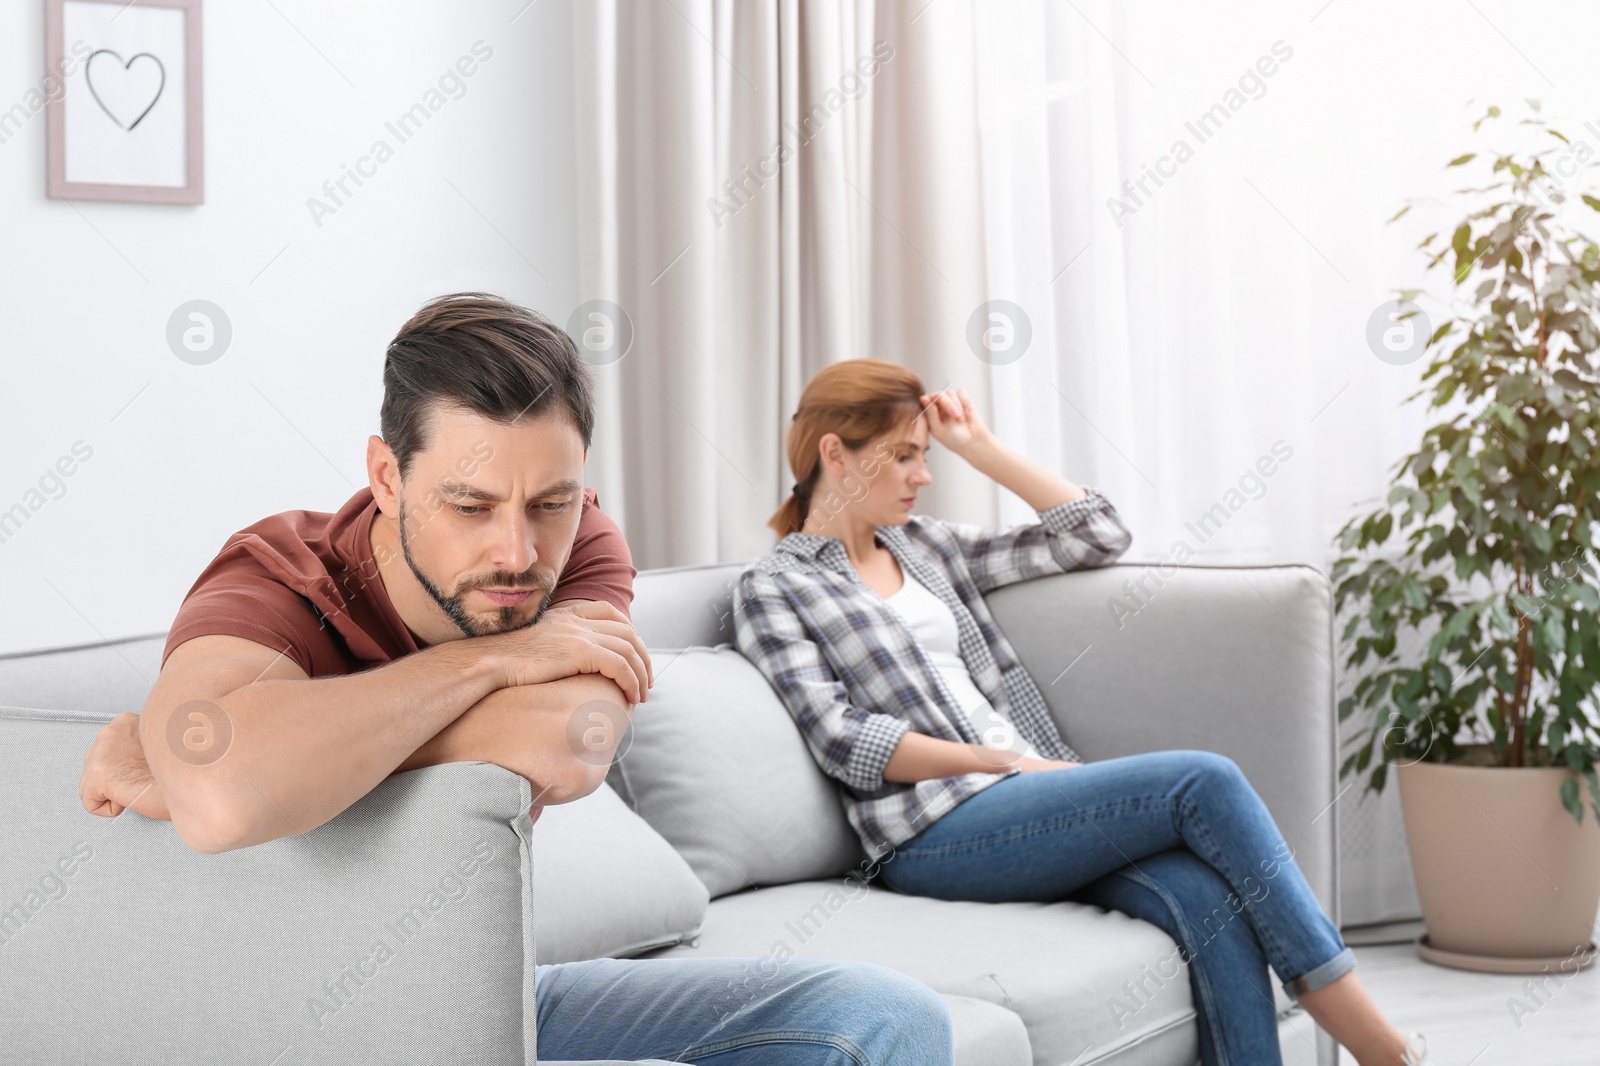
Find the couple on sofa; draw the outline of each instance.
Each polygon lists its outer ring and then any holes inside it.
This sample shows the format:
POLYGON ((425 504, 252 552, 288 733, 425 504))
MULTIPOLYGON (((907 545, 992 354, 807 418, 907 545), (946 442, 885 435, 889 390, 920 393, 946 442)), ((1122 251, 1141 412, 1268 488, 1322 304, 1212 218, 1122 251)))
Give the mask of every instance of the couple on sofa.
MULTIPOLYGON (((955 900, 1080 900, 1150 921, 1172 935, 1189 970, 1204 1064, 1280 1061, 1269 972, 1365 1066, 1417 1063, 1420 1055, 1381 1015, 1351 971, 1355 959, 1315 899, 1264 805, 1232 760, 1204 751, 1159 752, 1086 764, 1060 737, 1040 692, 985 607, 983 593, 1013 582, 1114 561, 1132 539, 1110 501, 1017 455, 993 438, 962 389, 928 393, 908 369, 863 358, 832 364, 808 383, 788 430, 787 453, 797 484, 770 524, 782 539, 741 577, 734 600, 737 644, 778 690, 821 766, 843 784, 849 818, 893 890, 955 900), (1019 496, 1039 513, 1038 523, 1007 530, 967 527, 914 513, 936 444, 1019 496), (1208 917, 1244 913, 1208 938, 1208 917)), ((160 675, 142 711, 108 723, 86 755, 80 794, 92 814, 167 818, 190 848, 217 853, 303 832, 333 819, 392 773, 450 761, 493 761, 532 782, 536 805, 574 801, 600 786, 607 765, 569 741, 572 716, 607 703, 621 721, 649 697, 652 663, 628 616, 635 573, 627 544, 582 481, 594 420, 594 384, 571 339, 543 316, 491 296, 458 293, 428 303, 397 334, 386 353, 380 434, 367 444, 369 483, 335 514, 288 511, 235 533, 189 591, 168 634, 160 675), (229 739, 211 746, 167 743, 174 715, 229 739)), ((731 1012, 709 1006, 732 964, 725 960, 597 960, 536 968, 539 1049, 550 1059, 668 1059, 703 1063, 936 1064, 952 1059, 949 1014, 932 990, 883 966, 791 960, 731 1012)))

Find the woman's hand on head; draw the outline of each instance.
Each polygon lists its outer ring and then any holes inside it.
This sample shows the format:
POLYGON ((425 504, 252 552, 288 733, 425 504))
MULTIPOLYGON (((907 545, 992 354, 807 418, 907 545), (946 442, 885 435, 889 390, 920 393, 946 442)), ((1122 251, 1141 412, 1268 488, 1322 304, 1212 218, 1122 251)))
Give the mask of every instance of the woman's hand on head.
POLYGON ((965 388, 947 389, 920 397, 931 436, 956 455, 964 455, 973 445, 987 441, 990 432, 980 419, 965 388))

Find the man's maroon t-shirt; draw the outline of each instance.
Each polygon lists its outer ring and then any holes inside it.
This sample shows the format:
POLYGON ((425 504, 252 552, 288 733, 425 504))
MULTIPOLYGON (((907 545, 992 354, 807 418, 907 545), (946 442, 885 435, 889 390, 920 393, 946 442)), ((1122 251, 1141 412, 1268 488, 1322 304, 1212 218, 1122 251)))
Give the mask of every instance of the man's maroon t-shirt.
MULTIPOLYGON (((313 678, 354 673, 418 651, 416 640, 395 609, 378 572, 369 537, 377 506, 370 489, 361 489, 335 514, 301 510, 272 516, 234 534, 188 592, 167 635, 162 662, 183 642, 202 635, 234 635, 279 650, 313 678)), ((626 541, 617 525, 599 509, 595 489, 585 487, 579 525, 572 551, 550 600, 602 599, 628 615, 636 573, 626 541)))

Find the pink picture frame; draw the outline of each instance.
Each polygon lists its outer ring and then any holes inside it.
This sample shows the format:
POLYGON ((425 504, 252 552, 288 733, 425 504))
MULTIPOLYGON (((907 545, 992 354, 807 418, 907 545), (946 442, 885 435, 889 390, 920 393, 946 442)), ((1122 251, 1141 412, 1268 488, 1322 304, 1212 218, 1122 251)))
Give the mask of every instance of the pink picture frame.
POLYGON ((47 197, 54 199, 79 199, 168 204, 202 204, 204 195, 202 0, 46 0, 46 72, 60 79, 61 91, 50 93, 47 100, 47 197), (141 19, 148 16, 153 27, 159 21, 163 48, 136 51, 137 45, 111 43, 138 39, 141 19), (66 39, 69 23, 99 27, 69 44, 66 39), (151 13, 175 11, 182 17, 181 29, 174 33, 170 16, 151 13), (142 171, 168 177, 165 182, 137 181, 142 171), (181 99, 173 99, 179 88, 172 74, 181 72, 181 99), (182 56, 172 56, 180 40, 182 56), (98 71, 102 86, 90 76, 98 71), (83 129, 68 128, 76 121, 83 129))

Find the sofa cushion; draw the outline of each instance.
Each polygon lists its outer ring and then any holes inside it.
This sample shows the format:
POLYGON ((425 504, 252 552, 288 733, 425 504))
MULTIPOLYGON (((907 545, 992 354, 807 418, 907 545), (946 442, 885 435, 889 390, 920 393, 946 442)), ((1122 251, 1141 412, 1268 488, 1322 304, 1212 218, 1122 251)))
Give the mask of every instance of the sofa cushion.
POLYGON ((837 785, 819 769, 782 702, 762 674, 731 645, 651 651, 656 677, 649 701, 637 708, 609 777, 619 794, 684 856, 714 898, 751 885, 777 884, 840 875, 865 857, 845 816, 837 785))
POLYGON ((1172 957, 1175 945, 1159 928, 1119 913, 1070 902, 1049 904, 952 902, 903 895, 850 878, 788 885, 729 895, 712 902, 699 940, 654 954, 661 957, 753 956, 777 960, 789 956, 874 962, 896 969, 947 995, 966 996, 1004 1006, 1024 1021, 1036 1063, 1138 1063, 1142 1066, 1191 1066, 1198 1058, 1196 1019, 1186 973, 1160 981, 1162 963, 1172 957), (1133 1013, 1113 1010, 1113 997, 1130 1000, 1122 985, 1145 982, 1133 1013))
POLYGON ((966 996, 944 994, 942 997, 950 1011, 953 1025, 955 1066, 1032 1066, 1034 1059, 1025 1024, 1015 1013, 993 1002, 966 996))
POLYGON ((534 965, 527 781, 485 762, 449 764, 390 777, 342 815, 304 834, 213 856, 189 851, 169 823, 129 813, 107 820, 84 812, 77 791, 84 753, 108 714, 0 709, 0 808, 8 812, 5 845, 0 851, 0 1023, 6 1060, 36 1064, 126 1061, 205 1064, 246 1060, 339 1064, 358 1061, 463 1061, 522 1065, 535 1057, 534 965))
POLYGON ((534 919, 539 937, 539 963, 555 963, 606 957, 627 957, 676 943, 699 932, 707 907, 707 888, 668 842, 625 805, 610 787, 603 784, 594 794, 571 803, 544 807, 532 830, 534 873, 534 919))

